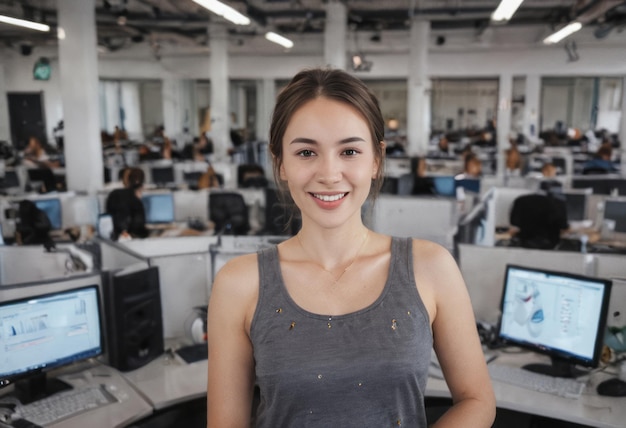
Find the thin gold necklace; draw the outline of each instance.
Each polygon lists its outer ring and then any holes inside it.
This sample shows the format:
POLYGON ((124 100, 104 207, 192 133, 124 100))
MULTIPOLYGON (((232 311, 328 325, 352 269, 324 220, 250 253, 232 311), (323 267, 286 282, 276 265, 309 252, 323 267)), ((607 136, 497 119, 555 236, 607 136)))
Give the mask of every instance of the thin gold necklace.
MULTIPOLYGON (((333 278, 333 283, 330 285, 332 286, 336 285, 341 279, 344 275, 353 265, 357 259, 365 245, 369 237, 369 228, 365 234, 363 239, 355 255, 351 261, 343 270, 337 278, 334 278, 333 272, 325 268, 321 265, 315 262, 312 263, 322 270, 326 272, 333 278)), ((300 237, 300 233, 296 234, 296 236, 301 247, 306 254, 313 260, 313 259, 303 245, 300 237)))

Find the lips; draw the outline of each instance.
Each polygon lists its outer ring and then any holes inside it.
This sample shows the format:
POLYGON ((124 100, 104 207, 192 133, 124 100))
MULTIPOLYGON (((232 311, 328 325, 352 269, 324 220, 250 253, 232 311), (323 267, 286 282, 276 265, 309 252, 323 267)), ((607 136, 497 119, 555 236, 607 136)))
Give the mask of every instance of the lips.
POLYGON ((317 199, 318 199, 324 202, 334 202, 344 198, 347 194, 348 193, 342 193, 330 195, 324 194, 320 194, 312 193, 311 195, 317 199))

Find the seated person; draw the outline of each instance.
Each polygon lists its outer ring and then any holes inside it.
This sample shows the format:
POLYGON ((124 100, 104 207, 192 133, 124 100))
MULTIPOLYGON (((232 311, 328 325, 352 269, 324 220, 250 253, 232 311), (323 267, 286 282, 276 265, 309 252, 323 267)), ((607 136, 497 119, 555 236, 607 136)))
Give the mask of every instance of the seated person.
POLYGON ((612 147, 610 143, 603 143, 598 150, 594 158, 584 163, 583 168, 583 174, 603 174, 620 172, 616 165, 612 161, 612 147))
POLYGON ((515 199, 510 215, 511 233, 512 237, 511 243, 525 248, 544 249, 554 249, 559 244, 561 237, 569 228, 565 201, 557 195, 558 191, 553 180, 541 182, 541 190, 536 193, 523 195, 515 199))
POLYGON ((43 244, 48 248, 53 246, 50 234, 52 227, 51 223, 47 215, 43 210, 39 209, 33 201, 29 200, 23 200, 19 202, 18 217, 19 220, 16 225, 16 241, 18 245, 38 245, 43 244))
POLYGON ((426 163, 426 159, 422 157, 412 159, 412 163, 413 183, 411 194, 414 195, 421 195, 425 194, 432 195, 436 194, 432 180, 426 176, 427 167, 426 163))
POLYGON ((221 186, 218 176, 213 167, 209 165, 206 171, 198 178, 197 189, 203 189, 220 188, 221 186))
POLYGON ((143 170, 139 168, 129 168, 123 178, 125 187, 120 189, 114 189, 108 196, 106 202, 106 213, 111 215, 114 229, 112 235, 112 240, 135 238, 144 238, 148 236, 149 232, 146 226, 145 212, 141 197, 145 176, 143 170))
POLYGON ((35 137, 30 137, 28 144, 23 153, 23 162, 25 166, 29 167, 52 168, 57 168, 61 166, 60 161, 51 159, 52 149, 43 144, 39 138, 35 137))
POLYGON ((482 163, 476 154, 472 152, 468 152, 464 157, 464 171, 460 174, 455 177, 458 180, 463 179, 480 178, 482 175, 482 163))

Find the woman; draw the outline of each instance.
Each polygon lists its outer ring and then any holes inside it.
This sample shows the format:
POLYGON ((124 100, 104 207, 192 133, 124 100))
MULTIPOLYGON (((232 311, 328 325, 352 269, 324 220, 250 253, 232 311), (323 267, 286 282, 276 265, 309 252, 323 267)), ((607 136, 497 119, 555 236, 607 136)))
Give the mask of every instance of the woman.
POLYGON ((111 215, 113 222, 114 230, 111 238, 114 240, 125 240, 135 238, 144 238, 148 236, 149 232, 145 225, 146 221, 145 210, 141 199, 145 177, 143 170, 139 168, 132 167, 124 170, 122 177, 124 188, 112 190, 109 194, 106 201, 106 213, 111 215))
POLYGON ((491 427, 495 414, 494 399, 468 295, 457 265, 447 250, 434 243, 409 239, 393 239, 365 228, 360 212, 368 196, 375 197, 382 181, 385 145, 383 141, 384 124, 377 101, 361 81, 342 71, 316 69, 299 72, 278 96, 270 131, 270 144, 277 183, 286 186, 301 215, 302 228, 296 236, 261 252, 232 259, 219 272, 213 285, 208 318, 208 427, 250 427, 253 388, 259 386, 260 398, 254 421, 256 427, 325 427, 330 426, 371 427, 392 426, 425 427, 424 394, 433 345, 451 392, 454 404, 435 426, 491 427))

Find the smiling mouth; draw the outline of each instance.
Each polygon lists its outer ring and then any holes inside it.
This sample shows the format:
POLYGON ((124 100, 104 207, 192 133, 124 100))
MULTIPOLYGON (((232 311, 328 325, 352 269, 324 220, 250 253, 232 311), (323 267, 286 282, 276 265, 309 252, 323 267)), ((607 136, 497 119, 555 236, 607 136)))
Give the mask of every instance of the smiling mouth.
POLYGON ((327 202, 333 202, 339 200, 343 198, 347 195, 347 193, 343 193, 331 195, 327 195, 319 194, 312 193, 312 196, 322 201, 327 202))

